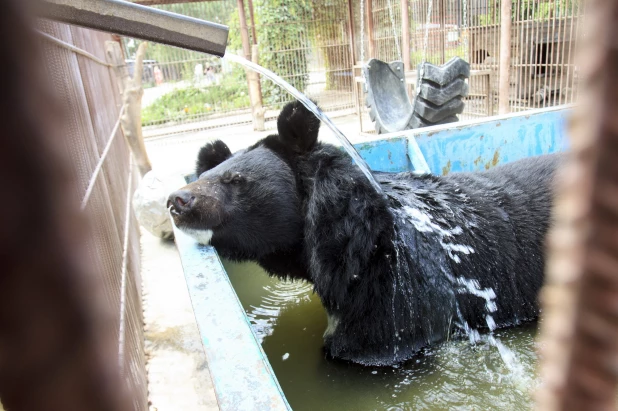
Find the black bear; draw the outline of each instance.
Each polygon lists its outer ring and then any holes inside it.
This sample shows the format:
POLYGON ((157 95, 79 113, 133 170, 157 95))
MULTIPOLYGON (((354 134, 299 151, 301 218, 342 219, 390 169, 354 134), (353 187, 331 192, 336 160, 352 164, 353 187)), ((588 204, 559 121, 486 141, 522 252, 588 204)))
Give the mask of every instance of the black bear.
POLYGON ((331 356, 364 364, 385 365, 404 361, 429 344, 476 330, 512 326, 538 317, 537 294, 543 282, 543 243, 550 221, 553 176, 561 155, 546 155, 522 160, 486 171, 441 176, 406 173, 374 173, 387 196, 378 193, 348 156, 340 148, 317 142, 320 121, 299 102, 285 106, 278 119, 278 135, 270 135, 250 147, 233 154, 221 140, 204 146, 198 156, 196 173, 199 179, 168 197, 175 224, 204 244, 212 244, 222 257, 238 261, 255 260, 269 273, 283 278, 300 278, 312 283, 327 312, 329 325, 324 335, 325 349, 331 356))

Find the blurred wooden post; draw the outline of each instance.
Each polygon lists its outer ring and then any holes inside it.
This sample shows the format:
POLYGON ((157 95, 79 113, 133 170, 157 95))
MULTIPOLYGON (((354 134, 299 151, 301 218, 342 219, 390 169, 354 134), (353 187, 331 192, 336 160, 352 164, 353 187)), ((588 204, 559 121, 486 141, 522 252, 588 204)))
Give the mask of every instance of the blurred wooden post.
POLYGON ((111 316, 105 313, 102 286, 95 275, 97 270, 88 261, 86 215, 79 210, 74 179, 67 165, 67 138, 60 121, 63 117, 61 105, 45 82, 45 64, 40 57, 40 43, 32 29, 37 23, 24 14, 28 9, 22 0, 0 1, 0 63, 2 70, 3 91, 0 95, 0 185, 5 199, 34 199, 30 201, 3 201, 0 205, 0 316, 0 360, 0 397, 7 410, 91 411, 124 411, 141 409, 139 401, 133 401, 117 365, 117 340, 109 333, 111 316))
POLYGON ((501 27, 500 34, 500 55, 499 78, 499 114, 506 114, 510 112, 509 96, 510 92, 510 76, 511 54, 511 11, 512 9, 511 0, 501 0, 501 18, 500 23, 501 27))
POLYGON ((401 13, 402 35, 402 57, 405 71, 409 71, 411 66, 410 57, 410 34, 409 11, 409 0, 401 0, 401 13))
POLYGON ((143 176, 152 169, 143 138, 141 121, 142 99, 144 91, 142 85, 143 63, 147 46, 146 42, 141 43, 136 54, 136 58, 133 79, 130 78, 128 72, 119 43, 115 41, 108 41, 106 44, 106 55, 108 60, 113 66, 119 81, 119 88, 121 89, 123 104, 127 106, 121 118, 121 126, 127 142, 142 176, 143 176))
POLYGON ((618 2, 614 0, 589 0, 586 12, 587 36, 581 38, 578 66, 583 80, 581 98, 570 122, 571 151, 567 163, 560 172, 557 200, 554 209, 554 225, 548 237, 549 253, 547 264, 547 283, 542 290, 541 299, 545 318, 541 324, 540 347, 542 385, 536 397, 538 409, 544 411, 589 410, 616 410, 618 372, 618 145, 618 2))

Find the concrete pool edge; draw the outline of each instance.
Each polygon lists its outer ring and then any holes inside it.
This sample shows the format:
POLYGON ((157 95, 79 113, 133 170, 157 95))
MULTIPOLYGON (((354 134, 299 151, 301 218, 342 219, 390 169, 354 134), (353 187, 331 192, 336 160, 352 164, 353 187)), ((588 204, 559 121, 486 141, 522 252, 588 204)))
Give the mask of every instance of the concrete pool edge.
POLYGON ((213 247, 201 245, 174 226, 174 234, 201 339, 208 363, 220 410, 291 410, 283 392, 266 356, 255 336, 245 312, 213 247))

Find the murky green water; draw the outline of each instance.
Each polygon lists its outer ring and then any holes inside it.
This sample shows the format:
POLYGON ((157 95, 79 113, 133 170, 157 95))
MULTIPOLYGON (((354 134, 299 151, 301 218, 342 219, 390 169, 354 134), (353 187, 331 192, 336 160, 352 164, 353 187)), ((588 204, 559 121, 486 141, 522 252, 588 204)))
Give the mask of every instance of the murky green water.
POLYGON ((322 350, 322 335, 326 327, 326 317, 317 296, 312 293, 310 285, 302 283, 289 283, 270 278, 256 264, 240 264, 223 261, 225 268, 250 319, 289 402, 294 410, 396 410, 403 409, 426 410, 523 410, 532 408, 531 394, 537 383, 535 372, 536 363, 535 340, 536 325, 501 331, 495 334, 516 356, 515 365, 509 370, 495 347, 483 342, 473 345, 467 341, 451 341, 435 347, 398 368, 363 367, 325 359, 322 350))

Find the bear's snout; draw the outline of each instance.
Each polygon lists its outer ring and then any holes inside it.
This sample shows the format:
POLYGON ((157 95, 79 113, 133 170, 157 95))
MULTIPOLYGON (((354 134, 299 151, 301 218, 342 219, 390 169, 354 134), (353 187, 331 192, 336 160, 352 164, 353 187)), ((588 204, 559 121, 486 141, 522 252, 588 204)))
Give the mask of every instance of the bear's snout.
POLYGON ((174 192, 169 196, 167 206, 171 207, 172 213, 184 214, 190 211, 193 205, 195 200, 195 196, 190 191, 186 190, 179 190, 174 192))

